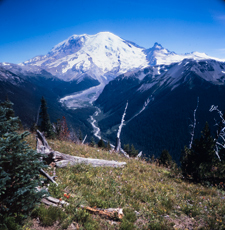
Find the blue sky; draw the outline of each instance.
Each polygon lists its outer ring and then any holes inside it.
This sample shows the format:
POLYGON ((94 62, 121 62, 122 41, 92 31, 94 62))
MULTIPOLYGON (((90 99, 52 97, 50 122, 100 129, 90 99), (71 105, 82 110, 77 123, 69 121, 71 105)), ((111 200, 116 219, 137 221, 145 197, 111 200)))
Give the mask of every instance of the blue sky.
POLYGON ((184 1, 173 0, 93 0, 0 0, 0 62, 4 62, 19 63, 27 60, 37 55, 48 53, 53 46, 66 39, 73 34, 94 34, 104 31, 109 31, 123 38, 134 42, 141 46, 148 48, 152 47, 155 42, 159 43, 164 47, 179 54, 194 51, 204 52, 208 55, 221 58, 225 58, 225 0, 182 0, 184 1))

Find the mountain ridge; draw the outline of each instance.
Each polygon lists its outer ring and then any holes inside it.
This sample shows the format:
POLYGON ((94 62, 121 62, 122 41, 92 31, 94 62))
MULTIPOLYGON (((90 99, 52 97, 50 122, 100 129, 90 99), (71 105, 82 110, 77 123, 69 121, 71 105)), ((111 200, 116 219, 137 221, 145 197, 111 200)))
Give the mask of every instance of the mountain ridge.
POLYGON ((154 154, 157 158, 163 149, 168 149, 173 157, 178 163, 182 147, 190 141, 189 126, 191 123, 192 113, 196 105, 197 99, 199 96, 199 108, 197 112, 197 122, 196 135, 198 135, 203 127, 205 122, 209 120, 211 129, 216 129, 213 125, 214 119, 209 111, 210 106, 215 103, 219 106, 222 111, 225 109, 224 101, 225 95, 225 63, 221 63, 214 60, 197 61, 190 59, 185 59, 180 63, 175 63, 168 65, 150 66, 138 71, 121 75, 109 83, 98 98, 95 103, 102 111, 101 116, 96 118, 104 139, 109 139, 113 142, 127 100, 129 104, 126 113, 125 122, 125 126, 121 135, 121 140, 123 144, 132 143, 137 149, 141 150, 148 156, 154 154))
POLYGON ((71 80, 81 78, 83 74, 87 74, 101 83, 103 82, 107 82, 122 74, 132 70, 144 68, 149 65, 171 64, 172 63, 179 62, 186 58, 191 58, 195 60, 212 59, 219 61, 225 61, 220 59, 211 57, 203 53, 195 52, 179 55, 164 48, 163 46, 156 42, 152 48, 146 49, 130 41, 123 39, 112 33, 108 32, 101 32, 94 35, 81 34, 83 35, 74 35, 54 46, 48 54, 34 57, 34 58, 20 64, 21 65, 29 65, 42 67, 47 71, 56 76, 65 80, 71 80))

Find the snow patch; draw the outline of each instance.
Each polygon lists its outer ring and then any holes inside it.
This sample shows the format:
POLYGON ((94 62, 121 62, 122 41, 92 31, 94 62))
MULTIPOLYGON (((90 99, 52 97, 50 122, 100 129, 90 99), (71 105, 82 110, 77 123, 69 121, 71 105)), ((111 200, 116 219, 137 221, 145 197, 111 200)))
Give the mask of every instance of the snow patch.
POLYGON ((127 123, 129 122, 139 115, 147 108, 148 104, 152 101, 154 101, 154 97, 151 95, 152 96, 145 101, 143 106, 141 110, 130 119, 129 120, 127 123))
POLYGON ((145 90, 146 91, 154 86, 157 82, 153 82, 153 83, 142 84, 138 89, 137 91, 141 92, 142 94, 145 90))
POLYGON ((157 66, 153 68, 153 75, 155 76, 156 75, 160 75, 160 66, 157 66))
POLYGON ((9 66, 11 64, 4 62, 3 63, 2 62, 3 66, 9 66))

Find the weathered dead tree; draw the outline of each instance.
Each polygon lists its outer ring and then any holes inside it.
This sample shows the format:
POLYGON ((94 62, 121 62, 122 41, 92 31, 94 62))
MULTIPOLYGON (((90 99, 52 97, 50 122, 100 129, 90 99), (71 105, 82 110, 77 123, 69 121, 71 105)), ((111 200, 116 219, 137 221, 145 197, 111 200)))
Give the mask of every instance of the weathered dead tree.
MULTIPOLYGON (((41 202, 49 206, 56 206, 61 207, 68 206, 69 204, 69 203, 61 199, 59 199, 49 196, 44 196, 41 200, 41 202)), ((37 187, 36 189, 39 191, 40 191, 44 188, 37 187)))
POLYGON ((220 148, 225 149, 225 122, 224 115, 218 108, 218 106, 212 105, 209 111, 211 112, 215 111, 219 114, 220 118, 221 119, 220 124, 216 124, 216 126, 219 126, 217 132, 216 138, 214 139, 215 143, 215 152, 219 160, 221 161, 221 159, 219 155, 219 150, 222 149, 220 148))
POLYGON ((49 156, 49 154, 53 154, 54 152, 50 147, 47 142, 43 134, 38 130, 37 129, 36 144, 36 148, 37 152, 47 156, 49 156))
POLYGON ((143 151, 139 152, 137 156, 136 155, 135 159, 140 159, 142 156, 142 152, 143 151))
POLYGON ((108 219, 122 219, 124 215, 123 213, 123 209, 119 208, 113 208, 103 209, 97 208, 93 208, 86 206, 81 205, 80 207, 83 209, 87 210, 88 211, 93 214, 96 214, 108 219))
POLYGON ((121 146, 120 137, 119 139, 117 136, 116 141, 115 151, 118 152, 121 150, 121 146))
POLYGON ((191 129, 192 128, 190 133, 191 135, 191 140, 189 144, 189 149, 193 148, 192 147, 193 142, 195 133, 196 121, 196 113, 198 108, 199 102, 199 96, 197 99, 197 104, 196 108, 193 113, 193 124, 190 125, 191 129))
POLYGON ((47 158, 54 162, 56 167, 60 167, 60 168, 69 166, 73 166, 78 164, 82 164, 91 165, 94 167, 122 167, 126 165, 126 162, 122 162, 112 161, 100 159, 86 158, 74 156, 69 155, 55 151, 49 146, 44 136, 41 132, 37 130, 37 152, 41 153, 42 154, 47 158))
POLYGON ((86 135, 82 142, 83 145, 87 137, 87 135, 86 135))
MULTIPOLYGON (((108 209, 92 208, 88 206, 79 205, 81 206, 79 207, 85 210, 86 210, 92 214, 98 215, 104 218, 109 219, 117 220, 122 219, 124 215, 123 213, 123 209, 121 208, 108 208, 108 209)), ((41 201, 43 203, 46 205, 51 206, 62 208, 69 205, 69 203, 61 199, 54 198, 50 196, 42 198, 41 201)))
POLYGON ((124 121, 126 120, 124 120, 126 113, 126 112, 128 105, 128 101, 127 101, 125 109, 123 114, 122 117, 120 125, 118 129, 116 141, 115 151, 117 152, 121 152, 125 157, 129 158, 129 155, 123 150, 122 150, 121 146, 120 135, 122 130, 123 124, 124 126, 124 121))

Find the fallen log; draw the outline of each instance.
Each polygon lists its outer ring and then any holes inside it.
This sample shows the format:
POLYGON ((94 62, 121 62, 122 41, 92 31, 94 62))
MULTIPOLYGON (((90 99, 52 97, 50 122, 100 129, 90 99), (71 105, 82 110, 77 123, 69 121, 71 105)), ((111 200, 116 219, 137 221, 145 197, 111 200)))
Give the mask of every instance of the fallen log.
MULTIPOLYGON (((126 165, 126 162, 122 162, 112 161, 100 159, 86 158, 68 155, 57 151, 54 151, 48 144, 43 134, 38 130, 37 131, 37 137, 36 135, 37 141, 37 148, 36 146, 37 152, 38 152, 42 154, 49 159, 50 159, 55 162, 56 167, 60 167, 60 168, 69 166, 73 166, 79 164, 84 164, 91 165, 94 167, 122 167, 126 165)), ((50 180, 52 179, 51 177, 50 180)))
POLYGON ((68 206, 69 204, 69 203, 62 200, 57 199, 49 196, 50 197, 45 197, 41 199, 41 202, 49 206, 53 206, 57 207, 55 206, 61 207, 68 206))
POLYGON ((93 214, 96 214, 108 219, 122 219, 124 215, 123 213, 123 209, 119 208, 99 209, 101 208, 93 208, 86 206, 81 205, 80 207, 83 209, 87 210, 88 211, 93 214))
MULTIPOLYGON (((116 220, 122 219, 124 215, 123 213, 123 209, 119 208, 99 209, 101 208, 92 208, 88 206, 79 205, 81 206, 79 207, 85 210, 86 210, 92 214, 95 214, 100 216, 104 218, 116 220)), ((65 202, 65 201, 54 198, 50 196, 49 197, 45 197, 41 199, 42 200, 40 201, 46 205, 51 206, 58 207, 62 208, 69 205, 69 203, 65 202)))
POLYGON ((126 163, 126 162, 108 161, 109 160, 96 159, 88 158, 76 157, 72 157, 68 160, 63 160, 56 162, 56 167, 63 168, 63 167, 72 166, 79 164, 93 165, 91 166, 96 167, 112 167, 116 168, 118 167, 122 167, 127 164, 126 163))

